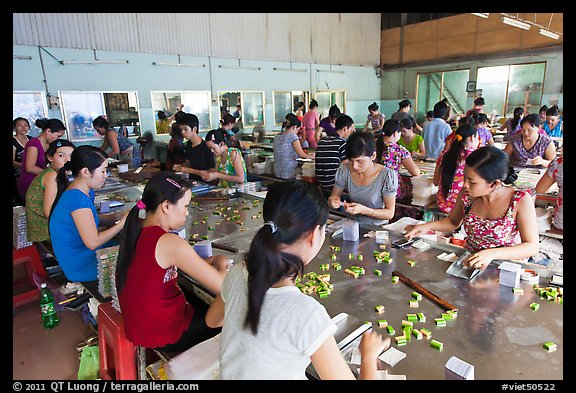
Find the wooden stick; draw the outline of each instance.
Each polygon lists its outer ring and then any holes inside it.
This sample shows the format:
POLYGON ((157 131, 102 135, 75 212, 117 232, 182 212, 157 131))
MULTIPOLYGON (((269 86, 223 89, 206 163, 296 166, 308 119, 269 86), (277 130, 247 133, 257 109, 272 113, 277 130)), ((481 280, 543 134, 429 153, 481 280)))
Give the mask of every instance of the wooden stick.
POLYGON ((398 271, 393 271, 392 274, 398 276, 401 281, 421 293, 429 299, 442 307, 447 310, 457 310, 457 308, 449 303, 445 300, 436 295, 420 285, 420 284, 412 280, 398 271))
POLYGON ((239 249, 235 247, 220 243, 214 242, 212 242, 212 246, 215 248, 216 248, 232 252, 239 252, 239 249))

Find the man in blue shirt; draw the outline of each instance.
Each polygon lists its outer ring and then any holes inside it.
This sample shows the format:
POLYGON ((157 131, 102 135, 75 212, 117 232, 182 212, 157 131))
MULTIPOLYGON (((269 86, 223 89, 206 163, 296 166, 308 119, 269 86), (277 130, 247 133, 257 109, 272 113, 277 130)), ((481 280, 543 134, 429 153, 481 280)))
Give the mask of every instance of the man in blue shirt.
POLYGON ((450 125, 446 121, 450 114, 450 108, 447 103, 441 101, 436 103, 433 109, 434 117, 431 121, 425 123, 423 129, 423 137, 425 145, 426 155, 427 158, 437 159, 445 145, 446 139, 452 132, 450 125))

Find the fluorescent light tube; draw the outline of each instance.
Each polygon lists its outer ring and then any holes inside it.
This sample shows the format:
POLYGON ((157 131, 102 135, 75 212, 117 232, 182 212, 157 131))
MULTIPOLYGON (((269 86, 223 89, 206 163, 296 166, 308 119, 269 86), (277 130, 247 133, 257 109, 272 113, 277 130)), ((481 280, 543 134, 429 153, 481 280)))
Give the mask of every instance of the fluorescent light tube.
POLYGON ((319 72, 332 73, 336 73, 343 74, 346 72, 342 70, 322 70, 318 69, 315 71, 319 72))
POLYGON ((303 69, 287 68, 280 68, 274 67, 273 70, 280 71, 288 71, 301 72, 305 72, 309 71, 307 69, 303 69))
POLYGON ((230 65, 220 65, 217 67, 221 68, 230 69, 234 69, 251 70, 259 70, 262 68, 258 67, 249 67, 230 65))
POLYGON ((516 19, 514 19, 504 16, 502 21, 506 24, 512 26, 520 28, 525 30, 529 30, 530 29, 530 25, 528 23, 522 22, 516 19))
POLYGON ((539 31, 540 34, 548 37, 554 39, 559 39, 559 34, 553 32, 542 28, 539 31))
POLYGON ((31 60, 32 58, 31 56, 17 55, 13 55, 14 60, 15 59, 26 60, 31 60))
POLYGON ((488 18, 489 14, 490 13, 470 13, 473 15, 484 18, 488 18))
POLYGON ((62 63, 60 64, 126 64, 130 61, 126 60, 64 60, 60 62, 62 63))
POLYGON ((151 64, 159 66, 173 66, 192 67, 205 67, 205 64, 182 63, 159 62, 154 62, 151 64))

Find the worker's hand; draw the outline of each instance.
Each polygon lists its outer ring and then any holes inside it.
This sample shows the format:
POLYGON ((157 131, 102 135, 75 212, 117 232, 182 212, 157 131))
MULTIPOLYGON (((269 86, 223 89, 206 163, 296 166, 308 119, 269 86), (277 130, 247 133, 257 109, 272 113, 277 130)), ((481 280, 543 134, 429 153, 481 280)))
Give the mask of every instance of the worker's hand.
POLYGON ((208 262, 216 268, 219 272, 223 272, 227 271, 232 267, 233 263, 233 261, 229 258, 225 256, 220 254, 221 255, 215 255, 206 259, 207 263, 208 262))
POLYGON ((177 108, 178 111, 182 111, 184 107, 183 103, 182 105, 181 103, 177 108))
POLYGON ((349 214, 355 215, 360 214, 362 214, 370 216, 371 215, 369 211, 372 209, 369 209, 365 206, 361 204, 355 203, 349 203, 345 201, 343 203, 344 210, 349 214))
POLYGON ((404 235, 406 238, 411 239, 414 237, 428 232, 428 228, 427 230, 426 224, 421 224, 417 225, 407 225, 405 228, 406 233, 404 235))
POLYGON ((201 173, 202 180, 207 181, 212 181, 218 179, 218 172, 212 171, 203 171, 202 175, 201 173))
POLYGON ((174 164, 172 167, 172 169, 173 171, 178 172, 182 171, 182 165, 180 164, 174 164))
POLYGON ((544 161, 542 157, 541 156, 537 156, 530 160, 530 164, 536 166, 545 164, 544 163, 544 161))
POLYGON ((374 330, 370 330, 370 331, 363 333, 361 340, 359 344, 359 348, 361 355, 362 360, 367 359, 375 359, 384 351, 390 347, 390 338, 383 339, 381 334, 374 330))
POLYGON ((465 261, 463 262, 463 266, 466 268, 480 269, 483 270, 487 267, 494 258, 494 251, 490 249, 486 249, 476 253, 471 256, 465 261))
POLYGON ((331 196, 328 198, 328 202, 329 206, 335 209, 339 209, 342 204, 340 197, 335 196, 331 196))

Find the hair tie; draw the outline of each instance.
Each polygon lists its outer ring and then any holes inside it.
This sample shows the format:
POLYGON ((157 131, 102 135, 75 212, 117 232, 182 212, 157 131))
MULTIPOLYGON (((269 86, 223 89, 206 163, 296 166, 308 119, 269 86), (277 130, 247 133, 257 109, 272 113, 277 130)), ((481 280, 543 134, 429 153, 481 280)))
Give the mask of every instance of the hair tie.
POLYGON ((166 178, 166 180, 175 186, 180 189, 181 187, 181 185, 179 184, 174 180, 170 178, 166 178))
POLYGON ((268 221, 263 225, 267 225, 271 227, 272 233, 275 233, 277 231, 277 227, 274 223, 273 221, 268 221))
POLYGON ((139 201, 136 204, 137 208, 141 210, 141 209, 145 209, 146 207, 145 203, 141 200, 137 200, 139 201))
POLYGON ((463 137, 461 135, 457 134, 455 138, 456 140, 461 141, 462 141, 463 137))

